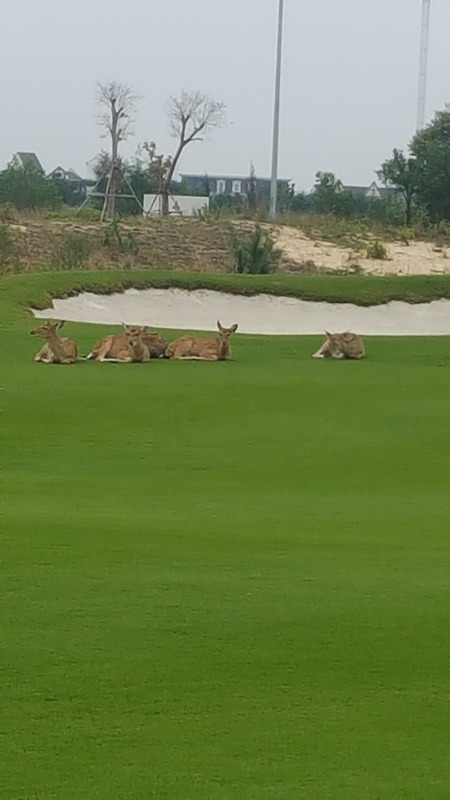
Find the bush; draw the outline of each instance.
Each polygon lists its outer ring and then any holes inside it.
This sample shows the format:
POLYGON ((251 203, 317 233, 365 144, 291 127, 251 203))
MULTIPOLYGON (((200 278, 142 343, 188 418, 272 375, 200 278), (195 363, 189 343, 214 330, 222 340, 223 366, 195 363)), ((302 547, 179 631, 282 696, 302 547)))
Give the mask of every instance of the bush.
POLYGON ((260 226, 256 226, 255 229, 247 234, 234 235, 232 241, 234 257, 234 271, 240 274, 253 274, 258 275, 269 274, 276 271, 279 262, 280 256, 279 252, 275 250, 275 243, 272 237, 268 233, 264 232, 260 226))
POLYGON ((47 208, 58 208, 61 204, 61 198, 56 187, 42 175, 33 168, 27 165, 22 169, 17 169, 10 167, 0 173, 0 203, 7 203, 19 210, 33 210, 47 208))
POLYGON ((12 222, 15 217, 15 210, 13 204, 6 202, 0 205, 0 222, 12 222))
POLYGON ((16 241, 13 233, 8 225, 2 224, 0 222, 0 274, 5 271, 6 265, 10 262, 14 255, 16 250, 16 241))
POLYGON ((102 245, 110 249, 115 249, 127 253, 136 253, 138 249, 136 239, 132 231, 128 231, 124 235, 117 219, 115 219, 105 226, 103 233, 102 245))
POLYGON ((54 258, 60 268, 69 270, 74 269, 79 269, 84 267, 91 253, 92 249, 91 243, 87 236, 80 234, 67 234, 59 241, 55 251, 54 258))
POLYGON ((379 260, 388 260, 388 253, 387 249, 383 243, 378 240, 374 240, 366 245, 366 257, 370 259, 379 260))

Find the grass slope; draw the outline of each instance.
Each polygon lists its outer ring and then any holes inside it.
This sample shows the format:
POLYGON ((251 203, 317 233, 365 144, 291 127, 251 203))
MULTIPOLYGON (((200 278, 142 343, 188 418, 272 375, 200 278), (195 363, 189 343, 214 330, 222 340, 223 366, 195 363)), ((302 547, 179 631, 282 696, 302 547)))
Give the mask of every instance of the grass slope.
POLYGON ((100 271, 75 271, 27 274, 6 276, 0 280, 0 312, 3 297, 23 305, 44 308, 48 306, 52 298, 87 291, 110 293, 131 287, 142 288, 154 287, 161 288, 208 289, 246 295, 261 293, 296 297, 306 300, 336 303, 353 303, 363 306, 377 305, 396 300, 412 303, 421 303, 450 297, 450 275, 418 276, 409 277, 393 276, 297 276, 275 275, 258 276, 223 273, 213 274, 150 270, 126 272, 119 270, 104 270, 100 271))
MULTIPOLYGON (((447 339, 370 339, 365 363, 321 363, 309 358, 317 339, 235 336, 234 361, 227 364, 161 362, 128 366, 81 363, 69 368, 33 364, 37 342, 27 335, 31 325, 13 293, 2 294, 1 458, 3 475, 0 509, 2 521, 2 774, 0 796, 8 800, 151 798, 178 800, 372 800, 447 800, 450 774, 446 737, 449 712, 449 435, 450 353, 447 339)), ((99 334, 99 328, 67 324, 84 352, 99 334)))

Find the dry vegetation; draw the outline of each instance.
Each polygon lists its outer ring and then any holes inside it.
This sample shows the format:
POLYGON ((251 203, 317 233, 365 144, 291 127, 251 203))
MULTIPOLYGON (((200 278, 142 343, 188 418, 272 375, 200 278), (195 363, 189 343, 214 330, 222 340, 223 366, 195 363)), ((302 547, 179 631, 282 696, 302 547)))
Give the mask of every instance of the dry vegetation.
MULTIPOLYGON (((3 213, 0 218, 0 273, 47 270, 100 269, 118 268, 128 270, 143 269, 184 270, 194 272, 231 272, 234 268, 234 244, 237 236, 255 228, 255 222, 209 216, 201 219, 152 219, 132 218, 102 225, 94 216, 57 218, 40 215, 3 213)), ((399 230, 396 238, 382 238, 363 226, 356 228, 347 222, 345 230, 323 220, 314 227, 306 219, 303 225, 277 225, 261 224, 262 229, 271 235, 280 254, 279 271, 292 274, 362 274, 391 275, 450 274, 450 266, 446 244, 436 239, 428 241, 414 239, 399 230)))

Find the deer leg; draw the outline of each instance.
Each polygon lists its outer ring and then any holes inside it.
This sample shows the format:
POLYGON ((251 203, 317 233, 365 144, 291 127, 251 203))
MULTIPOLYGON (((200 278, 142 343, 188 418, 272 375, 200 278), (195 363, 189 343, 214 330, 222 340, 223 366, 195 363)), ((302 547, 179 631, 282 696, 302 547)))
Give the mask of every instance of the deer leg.
POLYGON ((329 356, 330 354, 329 348, 329 344, 328 340, 326 340, 319 349, 314 353, 312 357, 315 358, 325 358, 329 356))

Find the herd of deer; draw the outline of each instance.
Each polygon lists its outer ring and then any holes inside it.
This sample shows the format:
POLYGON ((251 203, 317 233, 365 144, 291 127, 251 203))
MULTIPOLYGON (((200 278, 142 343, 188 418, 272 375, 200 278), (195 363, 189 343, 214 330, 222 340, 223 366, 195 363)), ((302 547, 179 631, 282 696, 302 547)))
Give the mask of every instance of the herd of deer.
MULTIPOLYGON (((226 329, 217 321, 218 335, 216 339, 186 335, 169 343, 157 332, 149 331, 147 327, 123 325, 123 333, 119 335, 109 335, 100 340, 85 358, 101 362, 132 363, 142 363, 157 358, 166 358, 176 360, 190 360, 221 361, 229 359, 231 355, 230 337, 238 328, 237 323, 226 329)), ((32 331, 31 335, 45 339, 45 343, 35 357, 35 361, 50 364, 72 364, 78 360, 78 348, 73 340, 58 334, 65 322, 47 322, 32 331)), ((331 334, 326 331, 326 339, 313 358, 360 359, 365 355, 364 345, 361 337, 350 332, 331 334)))

